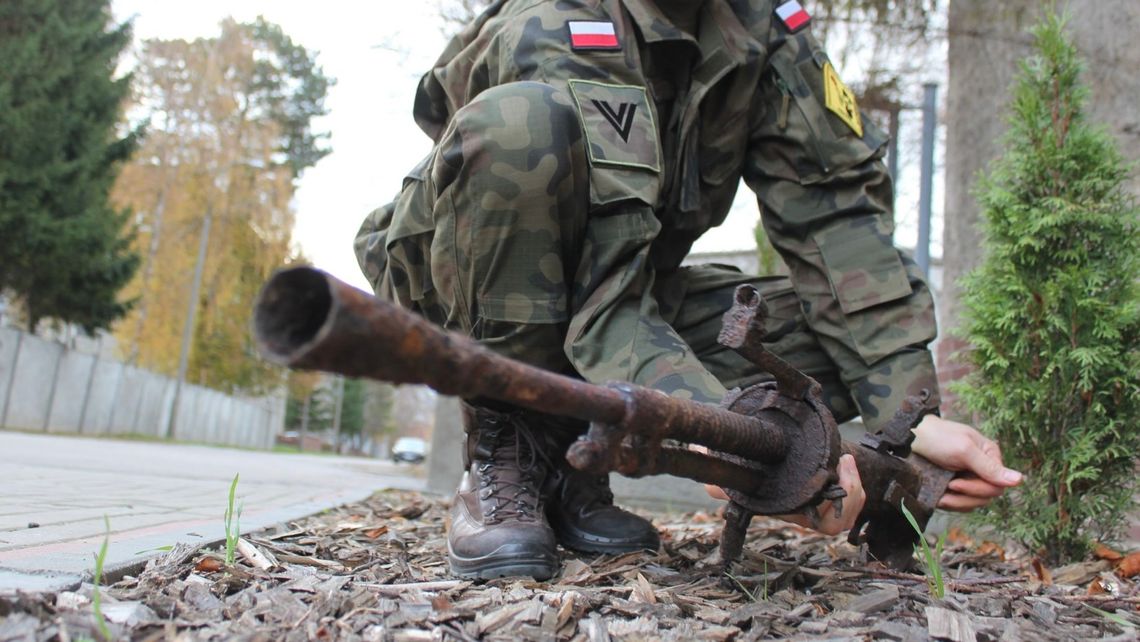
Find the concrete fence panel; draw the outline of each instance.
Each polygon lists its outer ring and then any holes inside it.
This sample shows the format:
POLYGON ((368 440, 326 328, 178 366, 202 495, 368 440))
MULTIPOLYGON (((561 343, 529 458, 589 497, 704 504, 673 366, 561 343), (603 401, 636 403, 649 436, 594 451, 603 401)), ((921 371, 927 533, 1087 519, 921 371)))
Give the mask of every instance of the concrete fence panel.
POLYGON ((167 408, 165 403, 167 386, 173 384, 167 378, 150 375, 143 379, 142 383, 141 400, 135 422, 136 432, 144 435, 155 436, 164 436, 166 428, 167 408))
POLYGON ((16 359, 23 337, 23 333, 11 328, 0 327, 0 421, 2 421, 5 413, 14 376, 16 359))
POLYGON ((143 382, 147 373, 135 367, 127 366, 123 370, 114 403, 115 407, 110 425, 110 432, 117 434, 141 434, 137 424, 140 407, 143 401, 143 382))
MULTIPOLYGON (((0 327, 0 428, 94 435, 130 433, 151 436, 165 436, 173 405, 176 383, 171 378, 69 348, 58 342, 45 340, 11 327, 0 327)), ((283 427, 285 401, 283 396, 249 397, 230 396, 215 390, 186 384, 182 386, 175 432, 177 440, 265 448, 270 448, 283 427)))
POLYGON ((91 392, 86 404, 79 432, 83 434, 96 435, 110 434, 115 407, 115 399, 122 382, 123 373, 126 367, 122 363, 100 360, 94 371, 94 378, 91 384, 91 392))
POLYGON ((2 419, 6 426, 22 430, 40 431, 44 429, 50 409, 56 374, 64 352, 62 345, 32 336, 25 335, 21 341, 14 369, 14 378, 11 384, 6 417, 2 419))
POLYGON ((73 351, 66 351, 63 355, 55 379, 55 391, 52 396, 53 402, 47 422, 47 429, 51 432, 62 432, 73 433, 78 432, 84 406, 84 402, 89 392, 88 384, 92 378, 92 370, 97 361, 94 355, 80 353, 73 351))

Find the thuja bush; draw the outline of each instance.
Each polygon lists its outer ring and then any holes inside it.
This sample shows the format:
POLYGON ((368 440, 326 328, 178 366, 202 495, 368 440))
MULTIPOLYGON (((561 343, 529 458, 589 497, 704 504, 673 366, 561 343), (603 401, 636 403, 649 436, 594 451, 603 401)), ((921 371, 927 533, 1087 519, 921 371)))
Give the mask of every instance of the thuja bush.
POLYGON ((981 418, 983 430, 998 440, 1010 465, 1028 473, 1022 487, 997 500, 983 518, 1054 563, 1085 555, 1092 540, 1111 539, 1125 523, 1137 488, 1135 467, 1140 446, 1140 334, 1138 209, 1124 188, 1129 169, 1109 135, 1089 123, 1084 112, 1088 92, 1080 81, 1082 63, 1059 18, 1051 15, 1034 30, 1035 54, 1023 63, 1015 85, 1004 153, 978 185, 986 243, 986 258, 964 283, 965 324, 961 333, 972 346, 966 356, 974 371, 957 390, 967 408, 981 418))

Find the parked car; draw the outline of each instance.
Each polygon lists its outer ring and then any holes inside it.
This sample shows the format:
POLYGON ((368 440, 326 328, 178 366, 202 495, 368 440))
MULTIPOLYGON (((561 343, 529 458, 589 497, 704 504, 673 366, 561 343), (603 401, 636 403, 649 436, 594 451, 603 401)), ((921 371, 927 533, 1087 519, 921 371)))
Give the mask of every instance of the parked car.
POLYGON ((392 449, 392 459, 396 462, 420 463, 425 460, 427 449, 427 444, 423 439, 415 437, 400 437, 396 441, 392 449))

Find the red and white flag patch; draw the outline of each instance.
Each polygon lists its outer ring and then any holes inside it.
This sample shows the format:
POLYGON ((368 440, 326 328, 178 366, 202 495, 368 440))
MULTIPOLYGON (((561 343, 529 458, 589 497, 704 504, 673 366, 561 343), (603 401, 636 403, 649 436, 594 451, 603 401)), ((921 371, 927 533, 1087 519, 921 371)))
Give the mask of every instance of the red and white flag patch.
POLYGON ((571 46, 573 50, 617 50, 621 49, 613 23, 608 21, 568 21, 571 46))
POLYGON ((807 26, 810 22, 811 18, 809 14, 797 0, 791 0, 782 4, 776 8, 776 13, 785 26, 791 33, 795 33, 807 26))

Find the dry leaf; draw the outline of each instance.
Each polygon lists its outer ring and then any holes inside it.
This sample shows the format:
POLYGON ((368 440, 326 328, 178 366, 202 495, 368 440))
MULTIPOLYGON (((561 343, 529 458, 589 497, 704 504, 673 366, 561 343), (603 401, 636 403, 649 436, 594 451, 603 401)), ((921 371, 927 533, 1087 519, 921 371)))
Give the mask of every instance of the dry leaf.
POLYGON ((1093 552, 1093 556, 1098 559, 1107 560, 1113 562, 1119 561, 1124 557, 1121 553, 1107 546, 1107 545, 1098 543, 1093 552))
POLYGON ((977 549, 978 554, 985 556, 993 556, 1001 561, 1005 561, 1005 553, 1004 548, 991 541, 984 541, 977 549))
POLYGON ((388 532, 388 526, 379 526, 379 527, 372 529, 364 531, 363 534, 370 539, 376 539, 382 535, 388 532))
POLYGON ((973 539, 966 534, 960 527, 954 526, 948 529, 946 536, 946 543, 954 545, 958 545, 966 547, 972 547, 974 543, 973 539))
POLYGON ((199 572, 214 572, 222 570, 224 567, 223 561, 214 557, 207 556, 200 559, 194 569, 199 572))
POLYGON ((1101 578, 1097 578, 1090 583, 1087 590, 1087 595, 1093 596, 1105 594, 1109 591, 1101 578))
POLYGON ((1031 563, 1034 576, 1043 584, 1050 587, 1053 583, 1051 572, 1038 558, 1034 558, 1031 563))
POLYGON ((1140 550, 1130 554, 1120 561, 1116 570, 1117 574, 1121 577, 1127 579, 1140 575, 1140 550))

